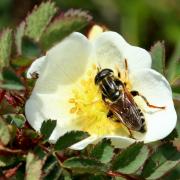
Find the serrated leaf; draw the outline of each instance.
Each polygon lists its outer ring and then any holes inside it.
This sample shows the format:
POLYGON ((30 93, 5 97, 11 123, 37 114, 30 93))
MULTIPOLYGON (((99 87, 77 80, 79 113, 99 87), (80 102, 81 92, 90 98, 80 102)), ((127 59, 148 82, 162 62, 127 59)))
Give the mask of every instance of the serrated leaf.
POLYGON ((124 150, 119 154, 115 157, 112 163, 112 169, 122 173, 129 174, 136 172, 144 163, 148 157, 149 151, 147 146, 142 143, 135 143, 133 144, 124 150))
POLYGON ((42 167, 42 161, 37 158, 34 154, 29 152, 26 159, 26 180, 39 180, 41 179, 42 169, 41 171, 42 167))
POLYGON ((157 179, 161 177, 168 172, 173 168, 179 163, 180 163, 180 154, 172 144, 168 143, 166 143, 157 149, 157 151, 152 154, 152 155, 148 160, 144 166, 142 173, 142 176, 146 178, 147 179, 157 179))
POLYGON ((152 64, 152 68, 156 70, 162 74, 165 74, 165 51, 164 42, 157 42, 151 49, 152 64))
POLYGON ((42 52, 41 53, 41 48, 40 48, 38 43, 34 42, 33 40, 26 37, 24 39, 23 37, 22 46, 22 57, 25 57, 32 60, 33 59, 37 58, 37 57, 41 56, 42 52))
POLYGON ((57 151, 59 151, 69 147, 74 144, 88 137, 89 136, 87 132, 79 131, 72 131, 70 132, 69 132, 60 137, 57 141, 54 148, 57 151))
POLYGON ((16 127, 21 128, 22 128, 26 120, 24 116, 25 115, 19 114, 7 114, 9 115, 5 116, 6 118, 6 122, 7 120, 10 124, 14 124, 16 127))
POLYGON ((173 141, 174 148, 175 147, 178 149, 176 150, 180 152, 180 136, 179 138, 175 138, 173 141))
POLYGON ((7 145, 9 143, 10 139, 10 133, 8 127, 5 123, 1 117, 0 120, 0 143, 1 143, 5 145, 7 145))
POLYGON ((180 80, 180 43, 179 41, 176 47, 174 52, 173 53, 172 57, 170 58, 167 70, 167 78, 170 83, 170 84, 174 84, 179 78, 180 80))
POLYGON ((17 161, 18 161, 17 157, 10 155, 12 156, 6 156, 0 155, 0 167, 2 167, 9 166, 13 164, 17 161))
MULTIPOLYGON (((169 80, 171 85, 174 85, 175 84, 176 86, 176 82, 179 81, 180 81, 180 57, 178 60, 177 58, 177 61, 175 61, 173 66, 172 64, 173 68, 172 66, 172 71, 170 72, 171 74, 169 76, 169 80)), ((170 62, 172 63, 173 63, 173 62, 170 62)))
POLYGON ((49 23, 56 12, 56 8, 54 3, 49 1, 48 2, 44 2, 38 7, 36 6, 30 15, 27 17, 26 22, 27 25, 25 30, 25 34, 29 37, 35 40, 36 41, 40 40, 39 39, 46 27, 49 23))
POLYGON ((46 120, 48 121, 44 121, 42 124, 40 131, 44 138, 44 140, 48 140, 53 131, 56 126, 56 122, 58 121, 55 120, 46 120))
POLYGON ((12 90, 23 90, 24 88, 24 86, 23 86, 21 81, 17 76, 13 70, 9 68, 3 68, 2 74, 2 78, 3 82, 4 83, 0 84, 1 89, 2 88, 12 90))
POLYGON ((21 67, 27 66, 25 67, 30 66, 31 62, 32 64, 32 59, 28 58, 24 56, 18 56, 12 60, 11 63, 13 66, 17 67, 18 65, 18 68, 21 67))
POLYGON ((180 164, 179 164, 169 172, 166 174, 167 175, 163 177, 163 180, 179 180, 180 178, 180 164))
POLYGON ((61 169, 57 160, 54 156, 50 155, 51 156, 48 156, 43 167, 43 175, 44 173, 43 178, 45 180, 53 179, 57 179, 61 176, 62 172, 62 169, 61 169))
POLYGON ((45 31, 42 36, 40 41, 45 50, 46 50, 53 46, 53 45, 61 40, 67 36, 71 33, 75 31, 79 31, 84 28, 88 24, 91 19, 91 16, 88 15, 86 11, 76 10, 70 10, 63 15, 65 16, 61 16, 51 23, 45 31))
MULTIPOLYGON (((110 180, 112 179, 110 178, 106 175, 89 175, 88 173, 88 179, 86 180, 110 180)), ((87 175, 83 175, 86 177, 87 177, 87 175)), ((115 180, 115 178, 114 178, 111 180, 115 180)))
POLYGON ((107 169, 105 165, 102 163, 94 159, 79 157, 74 157, 70 158, 64 161, 63 166, 64 167, 72 170, 79 173, 84 173, 97 174, 101 174, 105 173, 107 169))
POLYGON ((16 48, 18 55, 21 55, 22 53, 22 40, 24 35, 25 27, 25 22, 23 21, 17 28, 16 30, 15 39, 16 48))
POLYGON ((64 180, 73 180, 73 178, 71 176, 70 172, 66 171, 68 170, 63 169, 63 172, 64 180))
POLYGON ((105 163, 109 162, 112 159, 113 155, 113 150, 114 150, 112 146, 111 145, 111 141, 107 139, 103 139, 102 141, 95 145, 95 146, 92 150, 90 156, 99 160, 100 162, 105 163))
POLYGON ((37 145, 38 146, 35 146, 34 150, 33 148, 33 153, 37 156, 38 156, 39 159, 44 160, 45 159, 47 154, 46 155, 47 151, 46 153, 43 148, 37 145))
POLYGON ((9 65, 9 60, 11 52, 12 40, 12 30, 8 29, 2 32, 4 33, 1 34, 0 41, 0 69, 2 69, 4 67, 9 65))

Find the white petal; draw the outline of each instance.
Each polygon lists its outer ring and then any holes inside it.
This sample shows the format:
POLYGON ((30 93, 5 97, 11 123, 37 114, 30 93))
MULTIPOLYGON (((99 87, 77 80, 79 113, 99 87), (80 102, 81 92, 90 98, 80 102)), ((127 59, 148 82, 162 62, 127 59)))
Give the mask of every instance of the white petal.
POLYGON ((61 42, 47 52, 46 59, 47 62, 41 74, 40 78, 37 79, 36 85, 34 90, 39 92, 40 93, 53 92, 51 91, 57 90, 60 86, 64 87, 63 86, 71 84, 77 81, 87 69, 88 65, 92 62, 89 61, 89 57, 91 52, 91 45, 87 38, 83 35, 79 33, 72 33, 71 35, 66 38, 61 42))
POLYGON ((95 58, 98 62, 101 67, 104 68, 114 68, 115 65, 119 65, 120 70, 125 68, 124 67, 124 59, 127 59, 129 71, 132 71, 141 68, 150 68, 151 66, 151 59, 150 55, 147 51, 143 49, 138 47, 132 46, 125 41, 122 36, 117 33, 108 31, 110 32, 105 32, 100 34, 95 40, 94 42, 95 58))
MULTIPOLYGON (((144 114, 146 119, 147 131, 146 136, 145 134, 144 141, 146 142, 150 142, 158 140, 163 138, 167 136, 175 127, 177 119, 177 116, 175 111, 173 102, 172 97, 171 87, 167 81, 162 75, 155 71, 151 69, 145 69, 137 71, 130 75, 130 80, 132 84, 133 90, 136 90, 144 96, 146 97, 150 104, 158 106, 164 106, 167 108, 160 110, 162 109, 152 108, 148 108, 144 102, 145 109, 145 113, 144 114)), ((143 101, 140 97, 138 97, 137 102, 138 103, 140 99, 141 99, 141 103, 143 101)))
POLYGON ((30 79, 31 79, 33 74, 36 73, 39 75, 41 73, 41 69, 42 69, 46 60, 46 56, 43 56, 39 58, 34 61, 31 65, 27 72, 27 78, 30 79))
POLYGON ((87 138, 71 146, 70 149, 79 150, 81 150, 88 146, 90 144, 94 144, 98 142, 100 139, 101 141, 101 138, 97 136, 91 136, 87 138))
POLYGON ((89 65, 89 61, 88 61, 91 50, 91 46, 86 37, 85 37, 79 33, 73 33, 53 48, 47 53, 45 66, 41 70, 40 76, 37 80, 32 94, 29 99, 26 103, 25 108, 25 113, 28 121, 34 129, 39 130, 43 121, 49 119, 53 119, 57 120, 57 126, 52 135, 50 139, 53 141, 68 131, 75 130, 76 127, 71 126, 74 116, 70 113, 71 105, 68 101, 71 96, 72 98, 72 88, 74 84, 81 76, 85 72, 88 65, 89 65))
POLYGON ((35 130, 39 131, 42 123, 44 120, 51 119, 57 120, 57 124, 56 128, 50 138, 51 141, 55 141, 61 136, 68 131, 79 129, 75 127, 75 125, 72 126, 74 118, 75 118, 73 114, 70 113, 71 106, 66 99, 60 98, 62 97, 57 94, 33 94, 27 101, 25 107, 25 112, 27 119, 30 124, 35 130))

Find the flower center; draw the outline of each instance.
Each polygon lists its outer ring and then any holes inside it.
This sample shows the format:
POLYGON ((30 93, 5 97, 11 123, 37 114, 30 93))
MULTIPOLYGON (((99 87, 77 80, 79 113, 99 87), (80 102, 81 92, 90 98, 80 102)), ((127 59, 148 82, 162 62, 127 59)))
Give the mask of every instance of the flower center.
POLYGON ((98 86, 94 84, 94 79, 97 73, 97 69, 95 65, 93 65, 92 69, 89 70, 86 75, 85 78, 80 80, 73 90, 73 96, 70 100, 69 98, 69 103, 73 104, 73 106, 70 110, 70 112, 76 114, 76 121, 74 121, 75 125, 79 127, 80 127, 80 129, 87 132, 92 135, 100 135, 98 136, 107 135, 115 135, 128 136, 129 134, 128 130, 127 129, 123 124, 116 122, 111 118, 108 118, 107 115, 109 111, 109 109, 102 99, 102 95, 100 90, 98 86))

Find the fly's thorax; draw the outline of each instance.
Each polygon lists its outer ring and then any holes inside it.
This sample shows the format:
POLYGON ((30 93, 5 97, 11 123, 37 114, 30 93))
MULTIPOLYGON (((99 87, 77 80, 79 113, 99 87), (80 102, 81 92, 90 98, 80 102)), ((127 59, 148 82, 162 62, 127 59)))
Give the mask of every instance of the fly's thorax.
POLYGON ((100 83, 100 85, 99 85, 102 92, 103 96, 112 101, 116 101, 120 96, 122 92, 123 87, 122 86, 122 85, 118 79, 117 79, 113 76, 108 76, 104 78, 100 83))

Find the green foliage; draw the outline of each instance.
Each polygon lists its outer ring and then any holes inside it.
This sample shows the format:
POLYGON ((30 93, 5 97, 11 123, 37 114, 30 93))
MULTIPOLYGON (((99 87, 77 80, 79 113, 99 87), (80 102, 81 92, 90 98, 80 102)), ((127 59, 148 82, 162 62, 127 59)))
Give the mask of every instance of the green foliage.
POLYGON ((36 157, 35 156, 34 154, 29 152, 27 156, 26 165, 26 180, 40 180, 41 178, 41 177, 42 161, 40 160, 36 157))
POLYGON ((0 87, 4 89, 15 90, 20 90, 24 89, 24 87, 20 79, 21 78, 18 78, 15 72, 10 68, 3 68, 2 75, 3 84, 0 84, 0 87))
POLYGON ((11 124, 15 125, 16 127, 21 128, 23 127, 26 120, 24 116, 25 115, 19 114, 8 114, 6 118, 6 122, 7 121, 11 124))
MULTIPOLYGON (((25 34, 29 37, 37 41, 41 36, 46 27, 49 23, 56 12, 55 4, 49 1, 44 3, 42 3, 39 7, 35 7, 32 13, 27 17, 26 22, 25 34)), ((22 26, 21 28, 20 32, 22 30, 22 26)))
MULTIPOLYGON (((87 32, 84 28, 89 26, 92 18, 85 10, 69 10, 58 15, 54 2, 48 1, 35 7, 33 11, 29 15, 14 31, 7 29, 1 33, 0 40, 0 89, 0 114, 4 114, 0 120, 0 178, 11 179, 43 179, 47 180, 62 179, 68 180, 73 179, 102 180, 145 179, 180 179, 180 165, 179 144, 180 130, 178 121, 176 129, 166 138, 160 142, 156 142, 156 147, 152 144, 146 145, 142 143, 136 143, 124 149, 113 148, 110 140, 104 139, 96 144, 90 145, 83 150, 79 151, 70 149, 70 146, 88 137, 88 133, 80 131, 74 131, 66 133, 58 139, 55 145, 48 141, 56 125, 56 120, 47 120, 43 122, 40 129, 40 133, 33 130, 26 121, 24 113, 24 108, 25 102, 31 94, 31 90, 35 81, 24 78, 27 70, 32 61, 40 56, 44 55, 44 52, 60 41, 72 32, 83 30, 87 32), (58 16, 54 17, 55 13, 58 16)), ((133 2, 132 6, 127 5, 126 1, 117 2, 113 1, 101 1, 85 2, 81 0, 77 0, 70 3, 78 5, 74 7, 85 5, 87 9, 93 9, 96 5, 96 10, 100 9, 101 14, 105 14, 100 7, 112 7, 112 3, 115 3, 114 9, 122 9, 121 13, 125 15, 126 9, 130 9, 132 13, 121 18, 122 31, 130 41, 138 43, 139 29, 139 23, 140 21, 144 22, 148 13, 143 10, 146 6, 146 2, 133 2), (127 21, 132 23, 127 25, 127 21), (138 16, 141 11, 141 17, 138 16)), ((178 83, 180 72, 179 54, 180 46, 178 41, 176 48, 165 69, 165 48, 163 43, 158 42, 151 49, 152 62, 153 68, 161 73, 165 73, 168 80, 173 86, 173 95, 176 95, 176 107, 178 113, 179 111, 180 90, 178 83)), ((68 1, 64 1, 60 3, 63 10, 68 1)), ((119 24, 119 18, 112 18, 113 23, 117 19, 119 24)), ((140 35, 142 36, 152 40, 149 36, 140 35)), ((140 28, 142 32, 144 28, 140 28)))
POLYGON ((91 157, 98 159, 100 162, 104 163, 108 163, 112 158, 114 154, 113 152, 114 148, 111 145, 111 141, 106 139, 104 139, 96 145, 92 150, 91 153, 91 157))
MULTIPOLYGON (((170 85, 174 85, 179 79, 180 81, 180 42, 178 42, 176 46, 175 50, 169 62, 168 68, 167 71, 167 77, 169 81, 172 84, 170 85)), ((180 92, 179 93, 180 95, 180 92)))
POLYGON ((143 143, 136 143, 130 146, 115 157, 112 163, 112 169, 117 171, 120 172, 127 174, 135 173, 144 163, 148 157, 149 152, 148 147, 143 145, 143 143))
POLYGON ((161 177, 168 172, 173 168, 179 163, 180 163, 180 154, 175 147, 173 147, 171 143, 166 143, 158 148, 156 152, 154 152, 148 160, 143 169, 142 175, 147 179, 157 179, 161 177))
POLYGON ((22 53, 22 41, 24 34, 25 29, 25 25, 26 25, 24 21, 17 27, 15 36, 15 40, 17 52, 20 56, 22 53))
POLYGON ((0 155, 0 167, 4 167, 12 165, 18 161, 18 158, 14 156, 6 156, 0 155))
POLYGON ((79 173, 84 173, 97 174, 101 174, 105 173, 107 169, 105 165, 98 161, 90 158, 76 157, 72 157, 74 158, 69 158, 68 160, 64 161, 63 166, 64 167, 72 170, 79 173))
POLYGON ((6 30, 4 30, 0 37, 0 69, 2 69, 4 67, 9 65, 9 59, 11 54, 12 38, 12 30, 8 29, 6 30))
POLYGON ((40 131, 42 135, 43 135, 45 140, 48 140, 53 131, 56 126, 56 120, 46 120, 48 121, 44 121, 42 124, 40 131))
POLYGON ((5 144, 3 145, 7 145, 9 143, 10 139, 10 133, 8 128, 4 121, 0 118, 0 143, 5 144))
POLYGON ((43 167, 44 179, 46 180, 53 179, 57 179, 61 176, 62 172, 62 170, 57 160, 54 156, 50 155, 51 156, 48 156, 43 167))
POLYGON ((91 19, 91 16, 86 13, 85 11, 75 10, 69 10, 69 11, 64 14, 64 15, 59 17, 56 19, 51 23, 43 34, 40 40, 42 45, 46 50, 53 46, 53 45, 61 40, 65 37, 67 36, 74 31, 79 31, 87 25, 91 19))
POLYGON ((57 151, 59 151, 69 147, 74 144, 88 137, 89 136, 88 133, 81 131, 72 131, 70 132, 69 132, 60 137, 57 141, 54 148, 57 151))
POLYGON ((157 42, 151 49, 152 64, 152 68, 161 73, 161 74, 165 74, 165 51, 164 42, 157 42))

